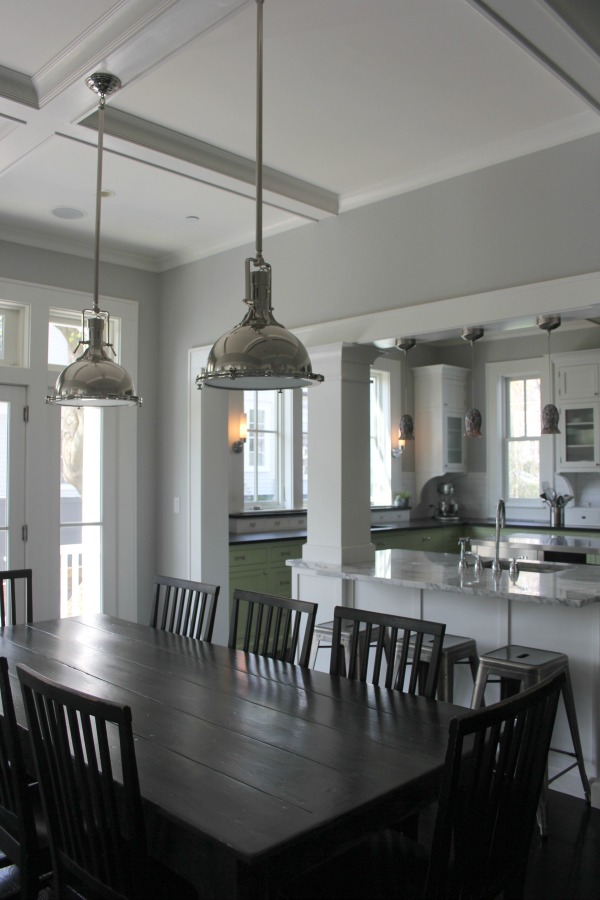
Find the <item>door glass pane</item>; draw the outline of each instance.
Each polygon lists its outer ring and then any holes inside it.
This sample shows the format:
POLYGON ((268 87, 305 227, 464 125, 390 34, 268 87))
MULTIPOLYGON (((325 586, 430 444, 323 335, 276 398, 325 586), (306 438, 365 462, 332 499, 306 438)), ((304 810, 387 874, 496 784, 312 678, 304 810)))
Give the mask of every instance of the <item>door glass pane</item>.
POLYGON ((8 566, 8 465, 9 461, 8 452, 8 438, 9 404, 5 402, 0 402, 0 529, 0 569, 6 570, 8 566))
POLYGON ((101 481, 102 425, 101 409, 95 408, 82 409, 63 407, 61 411, 61 486, 60 509, 60 592, 61 616, 67 616, 98 612, 102 610, 101 571, 102 549, 101 507, 102 485, 101 481))
POLYGON ((463 422, 462 418, 451 416, 447 416, 447 442, 448 440, 447 460, 448 464, 455 464, 460 465, 462 462, 462 450, 463 426, 463 422))

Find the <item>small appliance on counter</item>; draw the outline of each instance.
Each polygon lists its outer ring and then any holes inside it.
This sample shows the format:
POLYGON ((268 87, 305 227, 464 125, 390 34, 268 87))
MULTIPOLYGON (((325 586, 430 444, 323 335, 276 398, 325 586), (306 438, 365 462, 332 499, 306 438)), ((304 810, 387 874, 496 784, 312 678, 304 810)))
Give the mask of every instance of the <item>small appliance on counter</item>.
POLYGON ((434 518, 448 522, 459 521, 458 511, 460 506, 454 497, 454 484, 451 482, 439 482, 437 489, 440 498, 435 508, 434 518))

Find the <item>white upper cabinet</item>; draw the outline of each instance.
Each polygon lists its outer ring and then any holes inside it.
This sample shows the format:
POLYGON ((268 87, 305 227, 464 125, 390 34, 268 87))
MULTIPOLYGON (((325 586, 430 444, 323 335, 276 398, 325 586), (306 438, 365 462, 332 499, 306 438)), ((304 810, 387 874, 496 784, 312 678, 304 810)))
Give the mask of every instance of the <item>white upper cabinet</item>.
POLYGON ((599 472, 600 464, 600 353, 596 351, 582 351, 574 355, 560 354, 553 359, 555 374, 555 398, 560 414, 559 426, 560 434, 557 438, 557 471, 599 472))
POLYGON ((557 358, 555 362, 556 378, 556 397, 558 402, 565 401, 577 401, 598 399, 600 395, 600 361, 575 360, 561 363, 557 358))

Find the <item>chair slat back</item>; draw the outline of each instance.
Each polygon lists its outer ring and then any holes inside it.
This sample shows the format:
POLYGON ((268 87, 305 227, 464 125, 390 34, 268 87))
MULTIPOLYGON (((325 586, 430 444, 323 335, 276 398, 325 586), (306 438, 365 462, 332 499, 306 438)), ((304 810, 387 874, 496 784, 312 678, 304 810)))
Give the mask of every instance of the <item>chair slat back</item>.
POLYGON ((36 877, 41 874, 38 863, 39 848, 28 778, 21 748, 8 670, 8 663, 6 657, 0 657, 0 694, 2 705, 2 713, 0 717, 0 850, 21 868, 36 877))
POLYGON ((434 900, 449 897, 474 898, 503 896, 522 896, 530 845, 541 791, 546 773, 547 760, 559 697, 565 680, 563 672, 525 691, 489 707, 468 712, 451 721, 443 781, 434 831, 425 896, 434 900))
POLYGON ((343 676, 407 693, 435 698, 441 661, 445 624, 342 606, 335 607, 330 668, 330 673, 343 676), (350 625, 351 632, 349 646, 345 652, 341 637, 343 629, 348 630, 350 625), (424 637, 433 638, 424 647, 424 637))
POLYGON ((271 658, 297 663, 307 668, 314 630, 318 605, 311 602, 285 598, 235 588, 230 620, 229 647, 271 658))
POLYGON ((33 623, 32 578, 32 569, 20 569, 18 570, 8 570, 0 571, 0 627, 20 623, 33 623))
POLYGON ((133 739, 130 708, 98 699, 62 686, 20 664, 17 669, 22 689, 44 809, 48 825, 56 892, 60 898, 74 896, 74 890, 84 896, 96 896, 112 900, 138 896, 137 887, 141 882, 145 855, 145 842, 141 801, 133 739))
POLYGON ((212 638, 220 586, 157 575, 154 580, 154 599, 150 625, 161 630, 209 642, 212 638))

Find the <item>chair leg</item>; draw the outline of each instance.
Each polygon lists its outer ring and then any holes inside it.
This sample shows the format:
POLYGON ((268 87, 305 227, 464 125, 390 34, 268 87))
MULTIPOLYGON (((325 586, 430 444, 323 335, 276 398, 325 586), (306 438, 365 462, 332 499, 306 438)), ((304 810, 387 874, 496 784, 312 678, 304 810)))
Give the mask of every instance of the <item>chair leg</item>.
POLYGON ((587 804, 591 805, 591 794, 589 782, 585 769, 582 749, 576 714, 574 699, 568 666, 565 671, 566 679, 562 692, 569 726, 583 788, 587 804))

